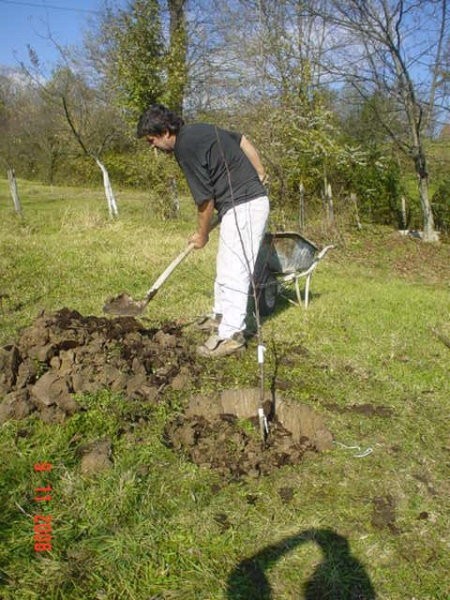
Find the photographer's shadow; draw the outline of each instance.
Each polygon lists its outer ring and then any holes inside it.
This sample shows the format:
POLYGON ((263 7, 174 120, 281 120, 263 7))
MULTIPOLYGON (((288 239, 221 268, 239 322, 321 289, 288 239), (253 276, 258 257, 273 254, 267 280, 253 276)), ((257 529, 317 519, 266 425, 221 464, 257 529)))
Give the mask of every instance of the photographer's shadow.
POLYGON ((311 577, 304 583, 297 597, 307 600, 376 600, 376 594, 369 577, 360 562, 352 556, 347 539, 330 529, 308 529, 269 546, 252 556, 240 562, 231 573, 228 579, 227 594, 228 600, 275 600, 266 573, 279 559, 299 546, 308 542, 316 543, 321 549, 323 553, 323 560, 317 567, 311 577))

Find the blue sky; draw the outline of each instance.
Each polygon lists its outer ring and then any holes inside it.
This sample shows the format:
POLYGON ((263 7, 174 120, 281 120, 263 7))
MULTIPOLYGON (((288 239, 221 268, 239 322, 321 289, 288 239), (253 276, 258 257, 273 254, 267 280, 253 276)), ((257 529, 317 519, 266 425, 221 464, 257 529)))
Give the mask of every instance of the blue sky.
MULTIPOLYGON (((57 58, 57 52, 53 44, 44 38, 49 30, 60 45, 68 45, 81 44, 83 31, 88 23, 103 6, 105 0, 0 0, 0 66, 17 68, 19 61, 28 61, 27 43, 31 45, 36 51, 41 61, 47 66, 54 64, 57 58)), ((113 4, 125 4, 123 2, 113 4)))

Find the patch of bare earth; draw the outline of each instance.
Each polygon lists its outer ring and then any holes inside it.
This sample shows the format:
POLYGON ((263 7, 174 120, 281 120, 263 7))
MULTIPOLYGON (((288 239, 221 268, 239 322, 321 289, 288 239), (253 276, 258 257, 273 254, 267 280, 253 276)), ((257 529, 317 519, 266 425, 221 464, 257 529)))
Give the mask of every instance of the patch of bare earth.
POLYGON ((35 412, 43 421, 60 423, 81 409, 74 396, 85 393, 94 393, 105 388, 124 395, 126 399, 143 399, 154 403, 164 388, 170 386, 175 389, 182 389, 195 374, 195 365, 189 348, 182 338, 180 327, 168 325, 160 329, 146 329, 134 318, 124 317, 112 319, 84 316, 65 307, 54 313, 42 313, 21 335, 18 342, 0 348, 0 397, 5 398, 0 405, 0 423, 12 418, 21 419, 35 412))
POLYGON ((267 474, 284 465, 294 465, 301 462, 305 456, 331 448, 332 444, 332 436, 321 417, 310 407, 279 398, 275 402, 275 415, 272 401, 268 399, 264 402, 264 409, 268 419, 269 431, 264 443, 260 433, 257 412, 259 401, 259 389, 250 389, 226 390, 219 395, 211 397, 201 396, 193 396, 185 412, 174 419, 165 427, 165 440, 168 446, 188 457, 191 461, 200 466, 212 469, 227 479, 236 480, 245 477, 257 477, 267 474))
MULTIPOLYGON (((4 396, 0 408, 0 424, 9 419, 22 419, 33 413, 47 423, 61 423, 82 409, 79 403, 82 394, 106 389, 122 394, 124 402, 138 400, 156 403, 166 388, 187 391, 190 383, 200 377, 200 371, 192 351, 192 346, 182 334, 181 327, 169 324, 159 329, 146 329, 133 317, 103 318, 83 315, 66 307, 54 313, 43 313, 22 333, 17 342, 0 348, 0 396, 4 396)), ((306 454, 320 452, 331 447, 332 437, 320 416, 310 407, 277 397, 264 399, 264 408, 269 424, 269 432, 263 444, 257 415, 260 399, 258 388, 225 390, 216 396, 191 396, 186 410, 167 424, 163 435, 167 445, 199 465, 213 469, 228 479, 235 480, 244 476, 258 477, 284 465, 298 464, 306 454)), ((112 443, 110 439, 95 440, 79 448, 82 472, 87 476, 112 466, 112 443)))

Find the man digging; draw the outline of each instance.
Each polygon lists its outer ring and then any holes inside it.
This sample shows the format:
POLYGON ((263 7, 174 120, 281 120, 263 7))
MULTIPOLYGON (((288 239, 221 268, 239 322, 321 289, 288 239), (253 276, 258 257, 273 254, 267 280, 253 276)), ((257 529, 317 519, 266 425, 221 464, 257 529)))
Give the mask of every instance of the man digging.
POLYGON ((213 213, 217 211, 220 224, 219 244, 216 261, 216 276, 214 286, 214 303, 212 315, 204 319, 200 327, 213 332, 206 342, 197 349, 198 355, 210 357, 221 357, 238 351, 245 346, 244 332, 249 289, 257 255, 264 234, 269 212, 269 202, 264 184, 265 171, 255 148, 244 135, 221 129, 213 125, 203 123, 185 125, 183 119, 161 105, 151 105, 140 117, 137 128, 138 138, 145 137, 151 146, 168 153, 173 153, 185 176, 198 211, 197 230, 189 240, 197 250, 203 248, 208 241, 213 213))

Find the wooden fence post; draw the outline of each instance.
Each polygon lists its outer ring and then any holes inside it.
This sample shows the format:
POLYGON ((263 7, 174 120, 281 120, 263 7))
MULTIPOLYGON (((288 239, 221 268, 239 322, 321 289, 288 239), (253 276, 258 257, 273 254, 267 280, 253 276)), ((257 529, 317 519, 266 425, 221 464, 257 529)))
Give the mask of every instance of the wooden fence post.
POLYGON ((402 225, 402 229, 405 230, 407 229, 407 222, 406 203, 406 199, 403 195, 401 198, 401 205, 402 225))
POLYGON ((331 184, 328 183, 325 189, 325 198, 327 210, 328 222, 330 225, 334 224, 334 208, 333 201, 331 184))
POLYGON ((10 191, 13 201, 15 212, 20 216, 22 216, 22 210, 19 196, 18 192, 17 183, 15 175, 15 172, 13 168, 8 168, 7 173, 10 191))
POLYGON ((355 213, 356 222, 358 230, 362 230, 362 225, 360 219, 359 212, 358 208, 357 197, 355 193, 351 193, 350 198, 351 201, 354 207, 355 213))

